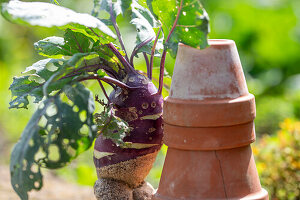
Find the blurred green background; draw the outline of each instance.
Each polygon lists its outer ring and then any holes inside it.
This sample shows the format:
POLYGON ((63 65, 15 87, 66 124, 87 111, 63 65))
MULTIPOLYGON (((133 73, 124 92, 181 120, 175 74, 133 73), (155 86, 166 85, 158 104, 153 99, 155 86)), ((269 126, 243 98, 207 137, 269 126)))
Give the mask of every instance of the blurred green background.
MULTIPOLYGON (((257 140, 253 147, 262 184, 269 192, 273 199, 300 199, 300 88, 300 0, 202 0, 211 20, 211 29, 210 38, 231 39, 236 42, 247 81, 249 91, 256 96, 257 110, 256 124, 257 140)), ((9 164, 9 156, 12 146, 17 140, 35 108, 31 106, 28 110, 8 110, 8 104, 11 97, 8 89, 13 76, 19 76, 25 68, 42 57, 34 52, 33 43, 48 36, 62 34, 55 29, 50 29, 27 27, 11 24, 0 17, 0 93, 1 97, 0 110, 0 164, 9 164)), ((96 179, 96 175, 92 160, 92 151, 90 150, 82 155, 67 167, 54 172, 69 181, 85 185, 93 185, 96 179)), ((62 5, 73 9, 79 12, 90 12, 93 5, 92 0, 87 1, 71 0, 58 0, 62 5)), ((148 178, 154 186, 158 185, 166 150, 164 146, 148 178)), ((135 30, 129 25, 127 20, 119 20, 121 30, 125 37, 125 43, 130 51, 134 46, 135 30)), ((168 56, 167 72, 171 75, 174 61, 168 56)), ((138 60, 139 69, 145 69, 142 60, 138 60)), ((97 88, 92 87, 95 93, 99 92, 97 88)), ((158 75, 158 67, 154 74, 158 75)), ((168 94, 165 89, 164 96, 168 94)), ((170 84, 170 79, 166 80, 170 84)))

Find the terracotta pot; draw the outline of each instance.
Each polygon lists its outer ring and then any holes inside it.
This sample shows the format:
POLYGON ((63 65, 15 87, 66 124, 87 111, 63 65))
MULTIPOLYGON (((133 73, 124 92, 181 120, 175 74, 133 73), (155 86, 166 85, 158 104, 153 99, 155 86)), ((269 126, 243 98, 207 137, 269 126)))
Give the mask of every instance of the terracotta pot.
POLYGON ((188 200, 211 199, 268 199, 268 193, 261 187, 254 160, 250 145, 255 139, 254 121, 255 115, 255 105, 254 96, 249 94, 235 43, 230 40, 209 40, 210 46, 203 50, 195 49, 182 44, 179 47, 172 80, 170 96, 165 99, 163 116, 164 120, 164 143, 169 146, 158 190, 152 199, 159 200, 171 200, 184 199, 188 200))

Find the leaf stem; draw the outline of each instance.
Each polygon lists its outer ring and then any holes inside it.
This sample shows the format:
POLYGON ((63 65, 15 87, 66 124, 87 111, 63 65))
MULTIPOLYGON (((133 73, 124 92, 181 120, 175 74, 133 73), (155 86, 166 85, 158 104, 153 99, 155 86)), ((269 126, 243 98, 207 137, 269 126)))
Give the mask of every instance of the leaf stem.
POLYGON ((136 45, 132 53, 130 58, 130 62, 131 66, 135 66, 133 64, 133 59, 134 57, 141 48, 153 40, 153 37, 149 38, 136 45))
POLYGON ((129 61, 126 50, 124 44, 122 37, 120 33, 120 31, 116 21, 116 17, 113 12, 112 3, 112 2, 111 0, 109 5, 110 7, 110 12, 111 20, 113 24, 113 26, 115 30, 120 44, 122 49, 123 50, 125 54, 125 58, 127 61, 128 63, 129 61))
POLYGON ((105 65, 95 64, 93 65, 86 65, 82 67, 76 69, 70 73, 60 78, 61 79, 63 79, 71 77, 78 75, 79 75, 81 70, 86 70, 88 72, 92 72, 99 69, 103 69, 108 75, 114 78, 118 77, 116 72, 113 70, 112 70, 108 67, 105 65))
POLYGON ((47 97, 48 99, 49 95, 47 94, 47 90, 49 85, 57 76, 58 75, 60 74, 60 71, 57 72, 50 77, 42 86, 43 95, 47 97))
MULTIPOLYGON (((168 92, 170 90, 170 86, 164 83, 163 85, 166 90, 167 88, 168 92)), ((138 70, 139 73, 143 75, 147 75, 144 71, 138 70)), ((157 82, 158 82, 158 79, 154 77, 153 76, 153 80, 157 82)))
POLYGON ((79 82, 87 80, 100 80, 105 82, 114 84, 119 87, 123 89, 136 89, 133 87, 131 87, 120 81, 116 79, 109 77, 106 76, 102 77, 98 77, 98 75, 94 74, 92 75, 78 80, 79 82))
POLYGON ((128 72, 132 72, 137 73, 134 69, 130 64, 121 54, 112 43, 108 43, 110 44, 106 44, 109 49, 113 52, 123 65, 128 72))
POLYGON ((94 28, 88 27, 92 32, 93 33, 98 37, 100 38, 100 36, 92 29, 94 28))
POLYGON ((162 29, 162 27, 160 27, 155 39, 151 52, 150 63, 149 71, 148 75, 149 73, 148 77, 151 81, 152 80, 152 76, 153 64, 154 57, 156 46, 156 45, 158 41, 159 36, 162 29))
POLYGON ((143 55, 146 63, 147 69, 147 76, 149 79, 150 74, 149 76, 150 70, 150 66, 149 59, 146 53, 147 52, 143 52, 143 55))
POLYGON ((97 64, 91 65, 87 65, 85 61, 85 66, 84 67, 80 67, 76 69, 71 73, 73 73, 80 72, 78 71, 90 69, 92 72, 93 71, 97 69, 100 69, 101 67, 101 65, 97 64), (89 68, 93 68, 91 69, 89 68), (95 69, 93 69, 94 67, 95 69))
POLYGON ((177 15, 172 27, 171 31, 169 33, 167 38, 166 43, 168 42, 171 36, 171 35, 175 29, 180 15, 181 13, 183 2, 183 0, 181 0, 180 3, 180 7, 178 9, 177 15))
POLYGON ((101 81, 102 80, 97 79, 98 82, 104 94, 108 101, 108 105, 110 102, 110 100, 103 85, 101 81))
POLYGON ((164 50, 162 56, 160 65, 160 69, 159 82, 159 88, 157 94, 160 94, 161 96, 162 92, 163 83, 164 69, 165 62, 166 56, 166 52, 167 54, 166 50, 164 50))
MULTIPOLYGON (((161 60, 160 67, 159 84, 159 88, 157 94, 162 94, 163 82, 164 69, 166 56, 167 50, 167 49, 165 46, 164 48, 161 60)), ((169 39, 170 39, 171 35, 175 29, 180 15, 181 13, 182 8, 183 0, 181 0, 180 3, 180 7, 178 9, 177 15, 172 27, 171 31, 169 33, 167 39, 165 43, 168 43, 169 39)))

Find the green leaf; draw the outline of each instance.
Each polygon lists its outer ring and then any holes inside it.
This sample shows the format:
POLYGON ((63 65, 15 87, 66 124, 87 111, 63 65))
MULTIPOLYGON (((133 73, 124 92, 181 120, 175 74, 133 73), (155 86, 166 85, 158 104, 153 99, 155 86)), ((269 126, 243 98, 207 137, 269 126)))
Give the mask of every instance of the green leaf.
POLYGON ((52 36, 53 37, 48 37, 35 43, 34 44, 36 50, 40 55, 49 57, 50 58, 60 58, 64 55, 72 56, 71 55, 75 52, 72 52, 70 47, 66 44, 64 38, 60 37, 52 36))
POLYGON ((66 42, 66 46, 67 44, 74 52, 79 53, 83 53, 90 52, 90 44, 91 46, 93 42, 94 44, 94 41, 90 41, 92 40, 83 34, 78 32, 74 32, 70 29, 67 29, 65 32, 64 38, 66 42))
MULTIPOLYGON (((72 60, 75 60, 75 62, 80 63, 80 66, 89 65, 98 65, 98 68, 100 65, 104 68, 112 70, 117 73, 122 66, 118 59, 110 49, 99 41, 94 41, 94 39, 83 34, 79 32, 75 32, 68 28, 65 32, 64 38, 58 37, 49 37, 34 44, 39 53, 50 58, 62 58, 67 56, 73 56, 70 60, 68 64, 69 66, 72 65, 72 60), (77 60, 78 56, 83 56, 82 60, 77 60)), ((77 66, 73 66, 73 68, 78 68, 78 64, 77 66)))
POLYGON ((40 84, 34 81, 30 80, 29 79, 30 76, 24 76, 22 77, 15 77, 13 78, 13 82, 10 87, 9 89, 11 90, 12 95, 12 99, 9 104, 10 104, 10 108, 26 108, 29 103, 28 98, 29 95, 35 97, 35 102, 38 102, 42 100, 43 96, 42 90, 38 89, 38 88, 40 84))
MULTIPOLYGON (((153 38, 153 41, 142 47, 139 51, 140 52, 145 52, 149 54, 151 54, 151 52, 156 35, 158 30, 160 26, 160 24, 151 13, 148 9, 142 6, 136 2, 133 2, 131 6, 132 10, 131 9, 132 13, 131 18, 133 19, 129 22, 134 25, 135 25, 137 31, 136 44, 138 44, 150 38, 153 38)), ((159 50, 163 49, 163 37, 160 37, 156 45, 156 56, 159 56, 159 50)))
POLYGON ((78 156, 82 152, 88 149, 91 145, 96 136, 96 128, 93 123, 94 102, 92 93, 79 83, 72 86, 66 86, 63 90, 68 97, 68 102, 63 102, 59 96, 55 96, 45 100, 42 105, 34 114, 24 130, 20 139, 13 149, 10 166, 11 174, 11 182, 14 189, 22 200, 28 200, 28 192, 33 189, 38 190, 42 187, 43 182, 42 180, 41 167, 53 169, 61 167, 65 165, 78 156))
MULTIPOLYGON (((71 71, 80 67, 86 66, 92 64, 97 64, 101 61, 99 61, 99 56, 96 52, 93 52, 89 53, 77 53, 72 56, 65 64, 68 70, 71 71)), ((87 71, 83 71, 81 72, 85 72, 87 71)))
MULTIPOLYGON (((178 44, 180 42, 195 48, 204 48, 208 46, 207 35, 209 31, 209 19, 207 14, 200 2, 200 0, 182 0, 182 9, 175 29, 171 36, 171 37, 167 44, 165 44, 172 56, 175 57, 177 52, 178 44)), ((158 18, 161 21, 164 34, 167 36, 171 30, 176 18, 178 9, 180 6, 180 0, 147 0, 148 7, 151 8, 152 11, 158 18)))
MULTIPOLYGON (((31 96, 35 98, 34 103, 37 103, 41 101, 43 97, 43 91, 42 87, 46 80, 47 80, 56 73, 61 70, 63 70, 63 65, 65 64, 62 60, 48 59, 38 61, 31 66, 26 68, 26 70, 22 73, 29 74, 21 77, 14 77, 13 82, 10 87, 12 94, 12 99, 10 103, 10 108, 26 108, 29 103, 28 96, 31 96)), ((66 83, 70 81, 70 79, 63 79, 65 80, 60 80, 48 86, 47 90, 49 94, 54 91, 62 88, 66 83)))
POLYGON ((94 16, 98 16, 99 12, 102 10, 104 10, 110 13, 110 5, 112 5, 112 10, 114 15, 117 16, 121 14, 124 15, 124 14, 129 8, 132 2, 132 0, 94 0, 94 7, 93 12, 92 12, 94 16))
MULTIPOLYGON (((102 67, 108 71, 109 71, 116 74, 118 79, 120 80, 124 79, 126 75, 124 71, 119 69, 124 69, 124 67, 120 62, 119 60, 111 50, 105 45, 99 44, 97 41, 92 48, 92 51, 96 52, 99 56, 100 61, 99 62, 102 67)), ((124 52, 120 49, 120 48, 116 47, 121 54, 124 52)))
POLYGON ((36 82, 41 83, 42 83, 49 79, 53 74, 53 73, 57 71, 60 66, 61 68, 60 61, 63 62, 63 60, 57 60, 48 58, 48 59, 39 60, 31 66, 27 67, 23 73, 24 74, 28 74, 38 79, 34 79, 36 82))
POLYGON ((64 56, 71 56, 75 54, 76 53, 86 53, 91 52, 91 50, 90 46, 92 46, 95 42, 93 37, 91 37, 87 36, 80 32, 74 32, 74 31, 70 29, 66 29, 65 31, 64 38, 55 36, 46 38, 35 43, 34 45, 39 54, 50 58, 61 58, 64 56))
POLYGON ((66 86, 64 89, 65 94, 71 102, 71 105, 61 101, 59 98, 56 98, 53 105, 54 114, 46 115, 47 122, 44 128, 45 130, 50 124, 51 128, 47 134, 48 144, 43 146, 43 149, 46 153, 46 157, 41 164, 47 168, 55 169, 64 166, 79 155, 81 153, 87 150, 91 145, 96 136, 96 128, 93 122, 93 113, 95 109, 93 96, 91 92, 81 84, 78 83, 73 86, 66 86), (51 147, 55 146, 58 150, 57 158, 51 160, 51 147))
MULTIPOLYGON (((106 12, 110 13, 112 6, 113 16, 117 16, 121 14, 124 15, 125 11, 130 9, 131 13, 131 23, 136 26, 137 33, 136 44, 139 44, 144 41, 150 38, 153 38, 153 41, 149 43, 139 50, 138 52, 145 52, 151 55, 151 51, 155 38, 156 34, 160 26, 160 24, 151 13, 147 8, 147 4, 146 6, 145 2, 143 6, 139 4, 136 0, 114 0, 116 1, 108 0, 94 0, 94 7, 93 12, 94 16, 97 16, 99 11, 105 10, 106 12)), ((163 33, 157 42, 155 56, 159 56, 159 50, 163 49, 163 33)), ((113 24, 107 23, 105 23, 111 25, 113 24)))
POLYGON ((88 14, 77 13, 69 9, 56 5, 50 3, 36 2, 23 2, 16 0, 1 4, 1 11, 3 16, 8 20, 19 24, 23 24, 35 26, 50 27, 56 27, 64 29, 69 28, 77 32, 80 32, 88 36, 92 36, 96 39, 101 36, 102 40, 102 43, 107 43, 114 40, 116 37, 114 33, 103 23, 98 19, 88 14), (89 28, 93 28, 98 36, 96 36, 89 28))
POLYGON ((11 183, 14 189, 19 196, 23 200, 28 200, 28 196, 27 192, 33 189, 40 190, 43 184, 42 180, 42 176, 40 168, 37 162, 35 162, 34 157, 38 152, 43 139, 39 133, 42 128, 37 125, 41 118, 45 114, 47 106, 51 102, 47 99, 44 103, 44 107, 37 110, 31 118, 24 130, 20 139, 13 149, 11 156, 10 165, 11 179, 11 183))
POLYGON ((125 145, 123 139, 128 135, 131 130, 127 122, 116 116, 115 116, 113 108, 107 108, 101 113, 96 113, 95 116, 96 123, 99 133, 100 134, 101 134, 106 138, 111 139, 116 145, 121 146, 125 145))
POLYGON ((27 108, 29 103, 28 96, 31 96, 35 98, 34 103, 38 103, 43 99, 44 95, 50 95, 53 91, 57 91, 61 89, 66 85, 76 80, 76 78, 86 74, 88 72, 84 70, 79 70, 79 68, 86 65, 90 65, 99 63, 99 55, 96 53, 90 52, 92 53, 77 53, 75 54, 67 60, 61 59, 50 59, 50 58, 38 61, 31 66, 26 68, 26 69, 23 73, 27 75, 20 77, 14 77, 13 82, 10 87, 12 94, 12 99, 10 103, 10 108, 27 108), (62 78, 67 74, 71 73, 76 69, 78 73, 73 76, 62 78), (49 81, 50 77, 52 79, 49 81), (44 94, 44 90, 46 93, 44 94))

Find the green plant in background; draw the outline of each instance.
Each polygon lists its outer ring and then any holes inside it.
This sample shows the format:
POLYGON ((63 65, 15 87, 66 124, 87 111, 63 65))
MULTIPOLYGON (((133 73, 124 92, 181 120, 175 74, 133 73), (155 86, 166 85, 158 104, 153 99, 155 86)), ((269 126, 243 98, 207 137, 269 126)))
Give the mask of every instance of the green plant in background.
POLYGON ((261 98, 260 96, 259 102, 257 105, 256 110, 257 114, 256 115, 255 122, 256 130, 260 135, 277 133, 275 132, 278 130, 279 122, 281 122, 286 118, 295 116, 294 111, 294 105, 290 102, 287 101, 289 100, 285 97, 279 98, 271 96, 267 96, 267 97, 262 96, 261 98), (276 109, 273 109, 275 105, 276 109))
POLYGON ((258 136, 266 133, 271 134, 280 127, 277 125, 286 117, 295 117, 300 118, 299 107, 300 97, 295 94, 299 91, 300 57, 300 1, 296 0, 278 0, 274 1, 270 0, 230 0, 226 1, 220 0, 203 0, 204 7, 210 15, 211 23, 211 29, 210 38, 220 38, 233 39, 237 45, 246 77, 249 90, 251 93, 255 94, 257 107, 256 131, 258 136), (265 105, 268 99, 275 103, 274 107, 265 105), (278 105, 279 109, 273 109, 278 105))
POLYGON ((300 128, 300 121, 290 119, 286 119, 280 125, 280 130, 275 134, 271 136, 266 135, 262 137, 259 141, 252 146, 253 150, 256 160, 256 164, 262 185, 268 190, 271 199, 293 200, 300 199, 300 128))

